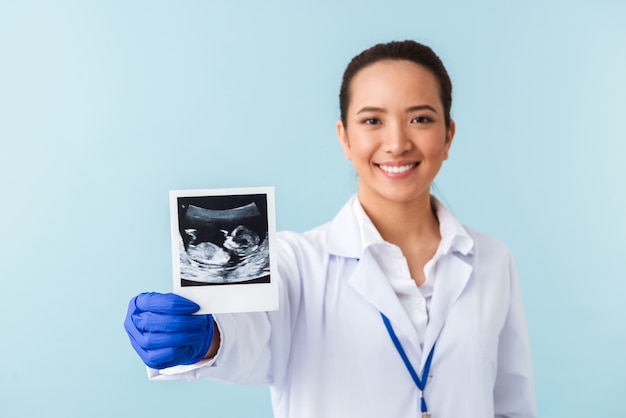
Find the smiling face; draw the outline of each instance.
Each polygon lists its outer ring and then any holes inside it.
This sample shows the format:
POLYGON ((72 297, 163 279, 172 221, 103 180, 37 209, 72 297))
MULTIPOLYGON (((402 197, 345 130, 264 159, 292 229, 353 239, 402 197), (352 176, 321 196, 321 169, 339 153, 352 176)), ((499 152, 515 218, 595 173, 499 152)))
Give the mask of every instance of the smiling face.
POLYGON ((352 161, 359 178, 359 198, 364 207, 389 203, 412 203, 418 201, 430 204, 430 186, 447 155, 456 129, 453 120, 446 129, 444 110, 439 93, 439 85, 434 75, 422 66, 406 60, 383 60, 365 67, 356 74, 350 83, 350 100, 347 110, 345 127, 341 121, 337 122, 338 136, 346 158, 352 161))

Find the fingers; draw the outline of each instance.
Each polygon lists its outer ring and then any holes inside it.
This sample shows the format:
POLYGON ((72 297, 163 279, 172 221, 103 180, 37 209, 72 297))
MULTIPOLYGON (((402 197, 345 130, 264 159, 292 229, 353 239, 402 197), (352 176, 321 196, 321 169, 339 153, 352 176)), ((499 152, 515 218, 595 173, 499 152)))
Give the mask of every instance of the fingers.
POLYGON ((164 294, 152 292, 150 293, 141 293, 130 301, 132 302, 138 310, 166 314, 178 315, 185 314, 192 314, 201 308, 194 302, 181 296, 171 293, 164 294))
POLYGON ((206 330, 180 333, 152 333, 148 332, 144 333, 134 330, 128 333, 134 341, 145 350, 152 350, 161 348, 172 347, 172 348, 203 344, 206 339, 208 334, 206 330))
POLYGON ((137 314, 131 314, 127 316, 124 322, 124 326, 128 334, 138 344, 145 349, 150 349, 166 347, 177 347, 194 344, 201 344, 207 337, 208 332, 212 329, 213 321, 211 315, 185 315, 187 316, 154 314, 145 312, 137 314))
POLYGON ((147 366, 157 369, 161 369, 181 364, 192 364, 202 359, 210 347, 214 332, 214 328, 212 315, 192 315, 200 308, 197 304, 183 297, 173 294, 143 293, 130 300, 124 326, 132 345, 147 366))
POLYGON ((202 330, 172 333, 146 332, 141 332, 135 327, 130 318, 127 318, 124 324, 130 339, 131 344, 142 360, 148 366, 155 369, 161 369, 182 364, 193 364, 201 360, 208 351, 213 337, 214 331, 212 319, 207 328, 202 330))
POLYGON ((149 312, 141 312, 135 311, 132 315, 132 320, 136 328, 143 332, 173 332, 192 331, 202 329, 206 329, 209 315, 168 315, 149 312))
POLYGON ((179 347, 167 347, 156 349, 146 350, 140 346, 131 338, 130 340, 131 344, 146 365, 154 369, 162 369, 175 366, 183 363, 183 359, 190 357, 191 353, 193 350, 191 346, 179 347))

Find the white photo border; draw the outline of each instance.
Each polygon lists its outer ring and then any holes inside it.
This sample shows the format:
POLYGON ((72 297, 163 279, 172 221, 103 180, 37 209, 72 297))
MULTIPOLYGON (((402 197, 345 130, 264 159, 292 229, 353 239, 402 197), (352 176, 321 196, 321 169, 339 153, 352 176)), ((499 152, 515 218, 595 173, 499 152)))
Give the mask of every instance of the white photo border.
POLYGON ((170 199, 173 281, 173 292, 197 303, 201 307, 197 314, 273 311, 278 309, 277 263, 276 250, 276 225, 274 187, 250 187, 248 188, 192 189, 184 190, 170 190, 169 195, 170 199), (267 218, 270 272, 269 277, 269 283, 237 283, 216 285, 182 286, 181 265, 179 217, 179 198, 195 198, 223 196, 243 196, 247 195, 265 195, 267 204, 267 218))

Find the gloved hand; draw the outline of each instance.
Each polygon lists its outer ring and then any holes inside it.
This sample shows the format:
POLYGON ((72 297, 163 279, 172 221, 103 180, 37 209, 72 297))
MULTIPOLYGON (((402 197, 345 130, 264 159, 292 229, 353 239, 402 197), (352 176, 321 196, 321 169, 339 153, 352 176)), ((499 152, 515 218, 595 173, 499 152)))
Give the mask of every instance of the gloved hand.
POLYGON ((197 304, 183 297, 174 294, 142 293, 130 300, 124 327, 129 336, 131 344, 146 365, 155 369, 161 369, 178 365, 194 364, 202 359, 208 351, 214 335, 214 324, 212 315, 192 315, 200 308, 197 304))

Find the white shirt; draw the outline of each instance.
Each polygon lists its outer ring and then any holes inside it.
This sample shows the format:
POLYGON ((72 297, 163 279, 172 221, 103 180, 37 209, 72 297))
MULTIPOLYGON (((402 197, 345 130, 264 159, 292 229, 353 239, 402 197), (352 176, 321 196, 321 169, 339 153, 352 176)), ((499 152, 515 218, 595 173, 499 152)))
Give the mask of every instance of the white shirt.
POLYGON ((410 362, 421 376, 427 354, 436 343, 429 379, 424 395, 432 416, 437 418, 536 417, 533 376, 519 281, 511 254, 500 241, 464 228, 450 216, 450 222, 442 222, 442 252, 437 263, 428 323, 421 344, 412 323, 369 246, 363 249, 360 229, 350 200, 333 221, 304 234, 281 232, 278 241, 278 256, 280 309, 272 312, 214 315, 222 337, 219 351, 214 359, 191 366, 148 371, 152 379, 190 379, 209 378, 233 383, 270 385, 275 418, 378 418, 382 417, 413 418, 419 416, 420 393, 399 357, 382 322, 381 313, 389 318, 410 362))

